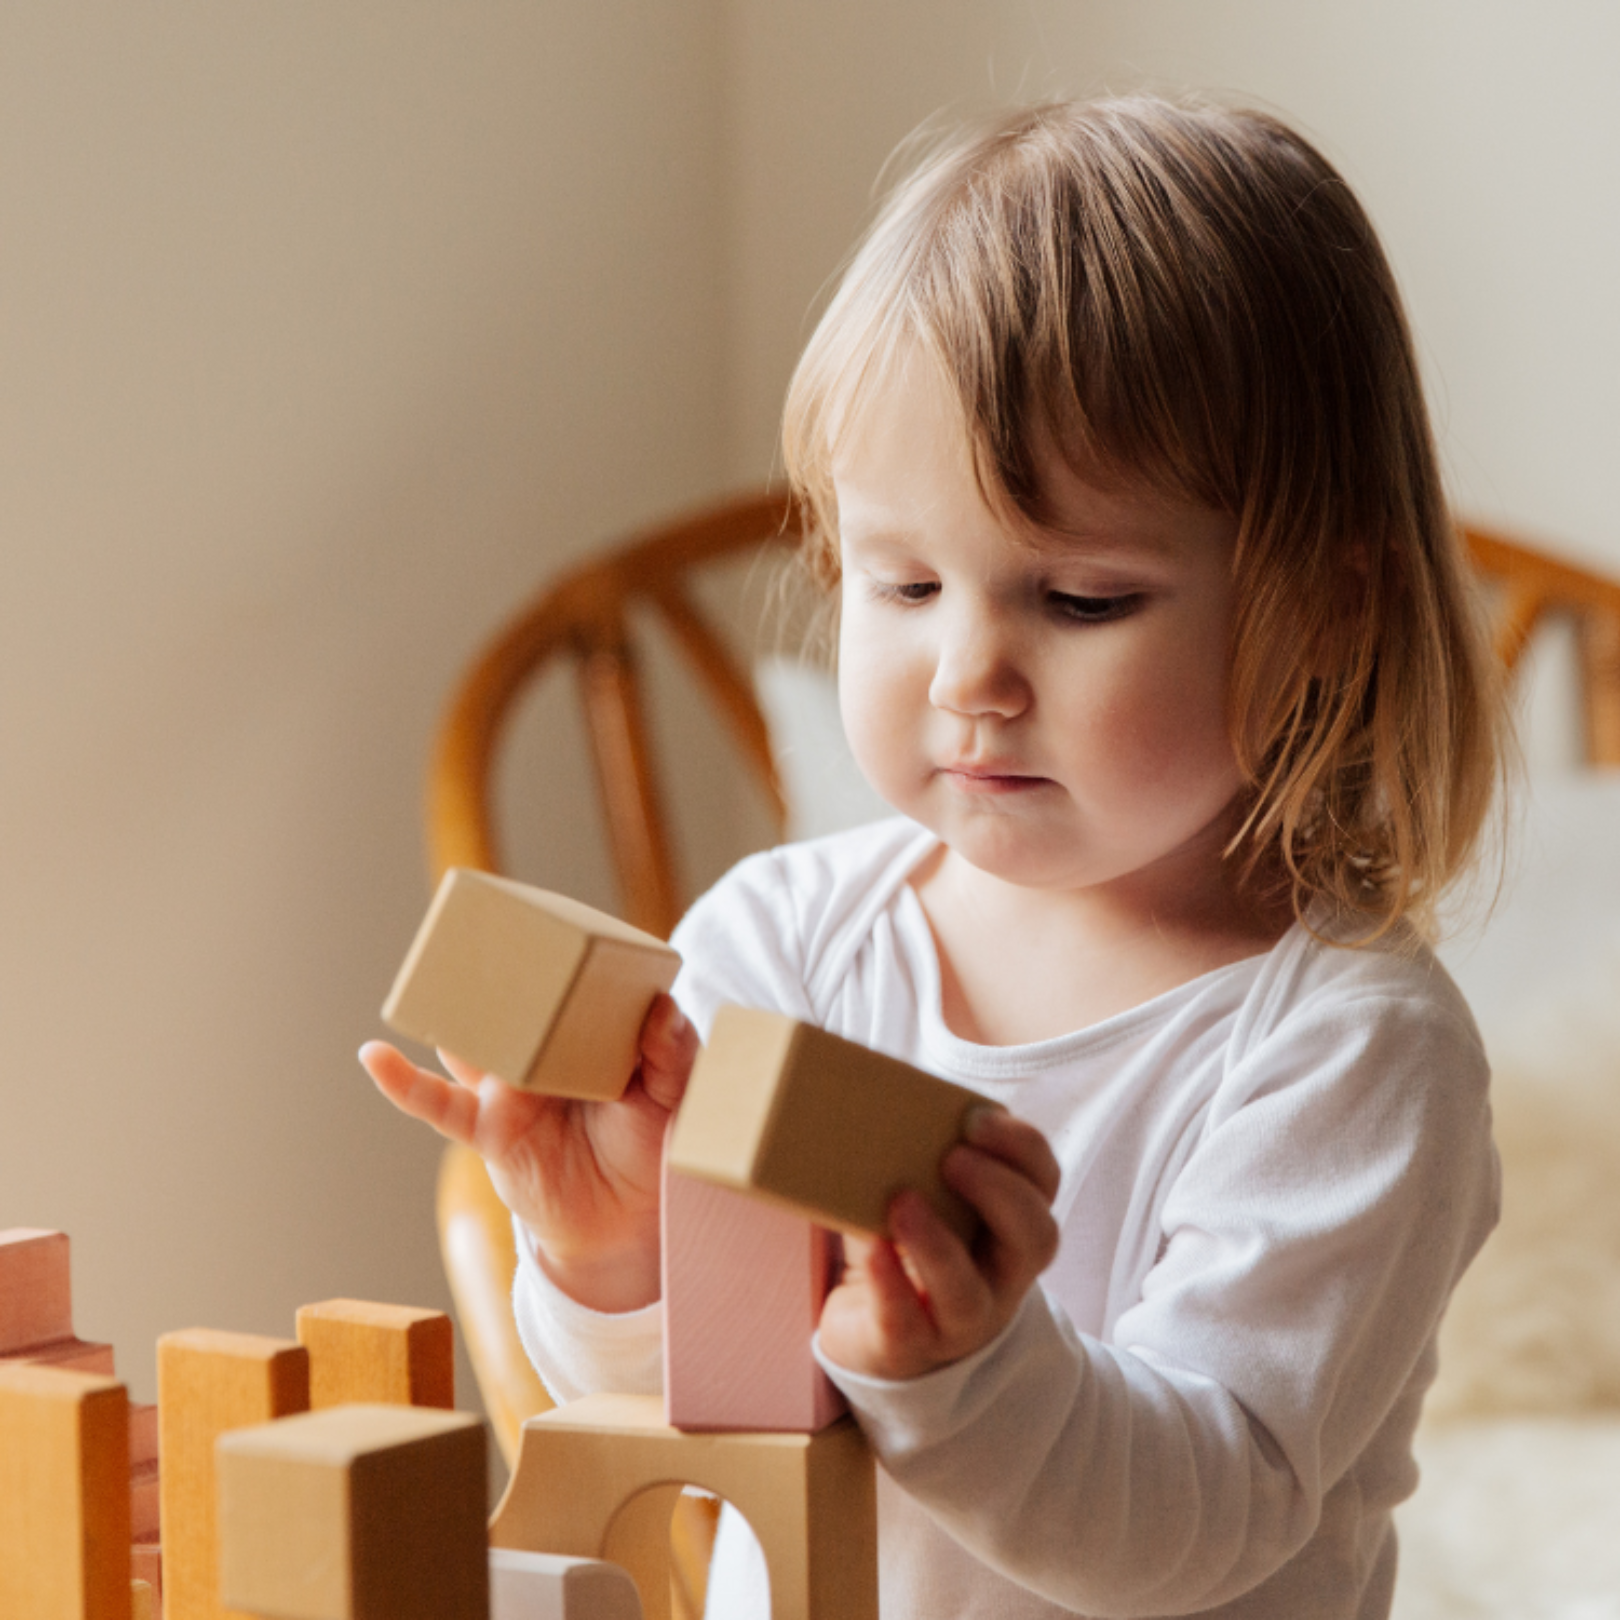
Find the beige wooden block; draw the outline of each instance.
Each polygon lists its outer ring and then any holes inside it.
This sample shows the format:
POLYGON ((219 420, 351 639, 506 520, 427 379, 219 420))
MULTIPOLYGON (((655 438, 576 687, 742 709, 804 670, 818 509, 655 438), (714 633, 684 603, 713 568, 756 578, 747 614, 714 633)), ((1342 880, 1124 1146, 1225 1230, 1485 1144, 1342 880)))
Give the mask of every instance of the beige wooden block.
POLYGON ((218 1441, 221 1587, 226 1601, 244 1611, 281 1620, 488 1620, 488 1545, 485 1524, 487 1481, 483 1425, 471 1416, 418 1407, 373 1404, 338 1407, 232 1433, 218 1441))
POLYGON ((664 941, 566 897, 469 869, 453 867, 444 877, 383 1008, 383 1020, 400 1033, 444 1050, 512 1084, 559 1096, 616 1099, 636 1068, 640 1026, 656 994, 672 985, 680 960, 664 941))
POLYGON ((454 1346, 450 1316, 440 1311, 346 1299, 335 1299, 298 1308, 295 1334, 310 1356, 310 1406, 313 1411, 350 1403, 402 1404, 450 1409, 454 1406, 454 1346))
POLYGON ((593 1395, 526 1422, 517 1467, 491 1525, 492 1546, 608 1560, 626 1568, 635 1580, 647 1620, 668 1620, 669 1606, 669 1522, 683 1483, 716 1493, 742 1511, 764 1549, 770 1584, 772 1620, 877 1620, 876 1486, 871 1455, 857 1427, 847 1418, 815 1433, 684 1433, 666 1424, 657 1396, 593 1395))
POLYGON ((133 1578, 149 1585, 153 1591, 154 1604, 158 1613, 162 1613, 162 1565, 161 1546, 156 1535, 144 1536, 137 1534, 131 1548, 131 1573, 133 1578))
POLYGON ((627 1571, 606 1561, 543 1554, 502 1548, 490 1548, 490 1620, 644 1620, 637 1590, 627 1571))
POLYGON ((141 1579, 131 1579, 131 1620, 159 1620, 154 1589, 150 1583, 141 1579))
POLYGON ((308 1410, 309 1362, 305 1348, 281 1339, 200 1329, 167 1334, 158 1341, 158 1393, 161 1467, 160 1486, 165 1620, 219 1620, 228 1613, 220 1599, 215 1443, 223 1433, 308 1410))
POLYGON ((669 1153, 670 1169, 770 1200, 832 1227, 867 1235, 884 1231, 889 1202, 904 1187, 917 1188, 965 1242, 976 1230, 975 1212, 943 1183, 939 1164, 962 1133, 969 1111, 989 1104, 978 1093, 784 1015, 729 1006, 718 1011, 707 1045, 697 1061, 673 1130, 669 1153))
POLYGON ((131 1610, 128 1406, 125 1386, 110 1378, 18 1363, 0 1366, 0 1616, 31 1620, 128 1620, 131 1610))
POLYGON ((0 1357, 32 1346, 73 1336, 72 1324, 69 1239, 64 1232, 15 1227, 0 1232, 0 1357))

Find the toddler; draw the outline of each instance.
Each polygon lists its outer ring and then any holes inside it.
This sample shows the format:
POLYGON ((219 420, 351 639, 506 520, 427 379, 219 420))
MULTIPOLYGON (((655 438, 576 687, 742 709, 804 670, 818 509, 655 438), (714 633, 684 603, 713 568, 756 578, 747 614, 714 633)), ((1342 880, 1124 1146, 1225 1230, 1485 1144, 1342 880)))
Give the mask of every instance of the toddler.
MULTIPOLYGON (((521 1094, 452 1063, 449 1083, 376 1045, 366 1064, 394 1102, 483 1153, 521 1233, 515 1309, 531 1356, 555 1394, 658 1388, 658 1148, 704 1030, 726 1001, 782 1010, 976 1088, 1010 1112, 984 1111, 943 1168, 984 1222, 971 1252, 911 1193, 895 1199, 886 1240, 850 1244, 815 1345, 878 1455, 881 1604, 884 1620, 1212 1614, 1288 1620, 1386 1616, 1397 1566, 1390 1510, 1415 1487, 1411 1445, 1448 1296, 1497 1216, 1485 1059, 1466 1005, 1423 942, 1442 892, 1469 864, 1503 771, 1501 699, 1444 502, 1409 337, 1391 275, 1366 217, 1335 170, 1284 124, 1260 114, 1140 98, 1022 109, 938 143, 894 189, 801 360, 786 406, 787 465, 811 519, 811 569, 839 597, 839 693, 854 755, 896 818, 745 861, 694 907, 677 932, 682 977, 646 1021, 639 1073, 622 1103, 582 1104, 521 1094)), ((764 1616, 763 1565, 729 1520, 715 1558, 710 1615, 764 1616)))

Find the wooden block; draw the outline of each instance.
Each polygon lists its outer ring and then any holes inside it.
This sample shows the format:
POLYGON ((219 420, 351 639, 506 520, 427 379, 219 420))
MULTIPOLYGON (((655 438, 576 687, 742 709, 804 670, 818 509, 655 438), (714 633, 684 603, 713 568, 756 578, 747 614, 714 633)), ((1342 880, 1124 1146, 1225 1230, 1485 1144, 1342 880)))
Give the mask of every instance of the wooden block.
POLYGON ((131 1620, 159 1620, 154 1589, 149 1582, 138 1578, 131 1581, 131 1620))
POLYGON ((402 1404, 450 1409, 454 1406, 454 1351, 452 1323, 447 1313, 343 1298, 300 1307, 296 1319, 297 1340, 308 1350, 310 1361, 310 1406, 313 1411, 350 1403, 402 1404))
POLYGON ((371 1404, 332 1408, 225 1435, 218 1443, 221 1587, 225 1601, 242 1610, 280 1620, 487 1620, 489 1597, 488 1545, 485 1527, 487 1480, 483 1425, 471 1416, 417 1407, 371 1404))
POLYGON ((918 1189, 964 1241, 972 1241, 976 1215, 941 1179, 939 1163, 961 1135, 969 1111, 992 1103, 966 1088, 781 1014, 729 1006, 718 1011, 708 1044, 698 1058, 673 1130, 669 1153, 672 1169, 786 1206, 830 1226, 865 1235, 884 1231, 889 1201, 904 1186, 918 1189))
POLYGON ((131 1573, 133 1578, 144 1582, 152 1588, 155 1609, 161 1614, 162 1598, 161 1574, 162 1570, 161 1546, 156 1535, 144 1537, 137 1534, 131 1547, 131 1573))
POLYGON ((0 1615, 29 1620, 127 1620, 131 1612, 127 1394, 123 1385, 110 1378, 24 1364, 0 1365, 0 1615))
POLYGON ((82 1341, 71 1336, 36 1345, 0 1358, 0 1361, 20 1361, 109 1377, 114 1376, 114 1353, 111 1344, 82 1341))
POLYGON ((671 986, 680 961, 665 942, 568 898, 468 869, 452 868, 444 877, 383 1009, 382 1017, 395 1031, 448 1051, 512 1084, 555 1095, 589 1098, 617 1098, 637 1066, 639 1028, 655 995, 671 986))
POLYGON ((671 1171, 666 1153, 662 1198, 665 1420, 680 1429, 817 1431, 842 1413, 847 1406, 812 1355, 810 1345, 834 1271, 834 1235, 797 1214, 671 1171))
POLYGON ((0 1357, 29 1347, 72 1336, 69 1238, 62 1232, 28 1228, 0 1230, 0 1357))
POLYGON ((158 1392, 161 1469, 160 1489, 165 1620, 220 1620, 227 1612, 220 1601, 215 1444, 222 1433, 308 1410, 309 1400, 309 1357, 303 1346, 272 1338, 200 1329, 168 1334, 158 1340, 158 1392))
POLYGON ((489 1552, 490 1578, 490 1620, 643 1620, 643 1613, 633 1580, 623 1568, 603 1561, 558 1556, 493 1547, 489 1552))
POLYGON ((815 1434, 684 1433, 664 1423, 657 1396, 594 1395, 531 1419, 525 1424, 517 1468, 491 1525, 491 1545, 609 1560, 626 1568, 635 1580, 647 1620, 667 1620, 669 1613, 669 1520, 684 1482, 712 1491, 742 1511, 764 1549, 770 1584, 772 1620, 877 1620, 876 1486, 871 1455, 853 1419, 843 1419, 815 1434))

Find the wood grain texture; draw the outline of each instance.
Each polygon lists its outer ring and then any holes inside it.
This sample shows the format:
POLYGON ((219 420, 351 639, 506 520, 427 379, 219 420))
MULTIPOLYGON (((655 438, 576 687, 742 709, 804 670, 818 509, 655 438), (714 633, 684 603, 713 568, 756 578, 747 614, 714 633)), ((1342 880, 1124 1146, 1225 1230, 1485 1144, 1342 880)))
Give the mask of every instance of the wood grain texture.
POLYGON ((225 1602, 244 1611, 281 1620, 488 1620, 489 1586, 485 1509, 487 1485, 484 1426, 471 1416, 417 1406, 359 1404, 308 1413, 223 1436, 218 1445, 221 1591, 225 1602))
POLYGON ((605 1561, 565 1557, 491 1547, 489 1554, 490 1578, 490 1620, 642 1620, 643 1613, 634 1583, 626 1570, 605 1561))
POLYGON ((29 1228, 14 1228, 0 1231, 0 1355, 10 1355, 36 1345, 73 1337, 69 1238, 63 1232, 29 1228))
POLYGON ((942 1181, 940 1162, 962 1133, 971 1109, 992 1106, 978 1093, 779 1013, 723 1006, 697 1062, 670 1138, 670 1168, 769 1200, 838 1229, 871 1235, 884 1231, 889 1203, 901 1188, 916 1188, 966 1242, 977 1227, 974 1212, 942 1181))
POLYGON ((834 1420, 847 1406, 811 1354, 811 1342, 832 1278, 834 1236, 800 1215, 671 1170, 666 1153, 662 1199, 665 1420, 684 1430, 769 1430, 814 1432, 834 1420))
POLYGON ((129 1620, 131 1599, 128 1402, 125 1387, 111 1378, 16 1363, 0 1367, 0 1615, 38 1620, 129 1620))
POLYGON ((526 1424, 518 1467, 491 1526, 491 1545, 613 1560, 630 1570, 649 1620, 668 1616, 668 1524, 680 1481, 713 1491, 742 1511, 764 1549, 770 1579, 772 1620, 877 1620, 875 1484, 871 1455, 853 1421, 846 1418, 814 1434, 686 1434, 664 1423, 659 1397, 599 1395, 569 1403, 526 1424))
POLYGON ((165 1620, 220 1620, 231 1613, 220 1601, 215 1445, 221 1434, 306 1411, 309 1405, 309 1356, 304 1347, 280 1339, 202 1329, 167 1334, 158 1341, 158 1392, 161 1469, 160 1486, 165 1620))
POLYGON ((512 1084, 556 1095, 610 1099, 620 1095, 636 1068, 640 1027, 653 998, 672 984, 680 960, 661 940, 571 899, 511 881, 459 868, 445 874, 384 1006, 383 1019, 396 1031, 447 1051, 512 1084))
POLYGON ((351 1403, 401 1404, 449 1409, 455 1407, 453 1330, 449 1316, 441 1311, 347 1299, 336 1299, 300 1307, 296 1317, 296 1337, 309 1353, 311 1410, 351 1403))

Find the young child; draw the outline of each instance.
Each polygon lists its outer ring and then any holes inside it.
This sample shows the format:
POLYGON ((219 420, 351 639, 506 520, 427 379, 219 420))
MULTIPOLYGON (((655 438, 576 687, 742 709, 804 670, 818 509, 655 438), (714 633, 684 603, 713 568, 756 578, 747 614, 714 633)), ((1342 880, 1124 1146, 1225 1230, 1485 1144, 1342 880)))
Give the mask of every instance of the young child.
MULTIPOLYGON (((1208 1613, 1287 1620, 1385 1616, 1397 1567, 1390 1510, 1415 1487, 1411 1445, 1446 1299, 1497 1215, 1484 1056, 1466 1005, 1421 940, 1444 889, 1468 865, 1501 775, 1502 719, 1494 668, 1475 622, 1397 292, 1370 225, 1338 174, 1294 132, 1264 115, 1132 99, 1021 110, 939 144, 891 194, 801 361, 786 408, 789 468, 811 514, 813 568, 840 593, 840 699, 856 760, 900 818, 747 860, 694 907, 676 935, 685 971, 645 1026, 640 1074, 621 1104, 583 1105, 524 1095, 452 1064, 453 1085, 373 1046, 367 1067, 394 1102, 484 1153, 523 1237, 515 1306, 532 1357, 555 1393, 658 1387, 658 1153, 702 1031, 723 1001, 777 1008, 970 1085, 996 1101, 945 1163, 949 1181, 980 1210, 987 1234, 970 1254, 913 1194, 894 1201, 889 1241, 851 1246, 816 1344, 878 1454, 884 1620, 1208 1613)), ((724 1530, 710 1614, 763 1616, 762 1575, 724 1530)))

